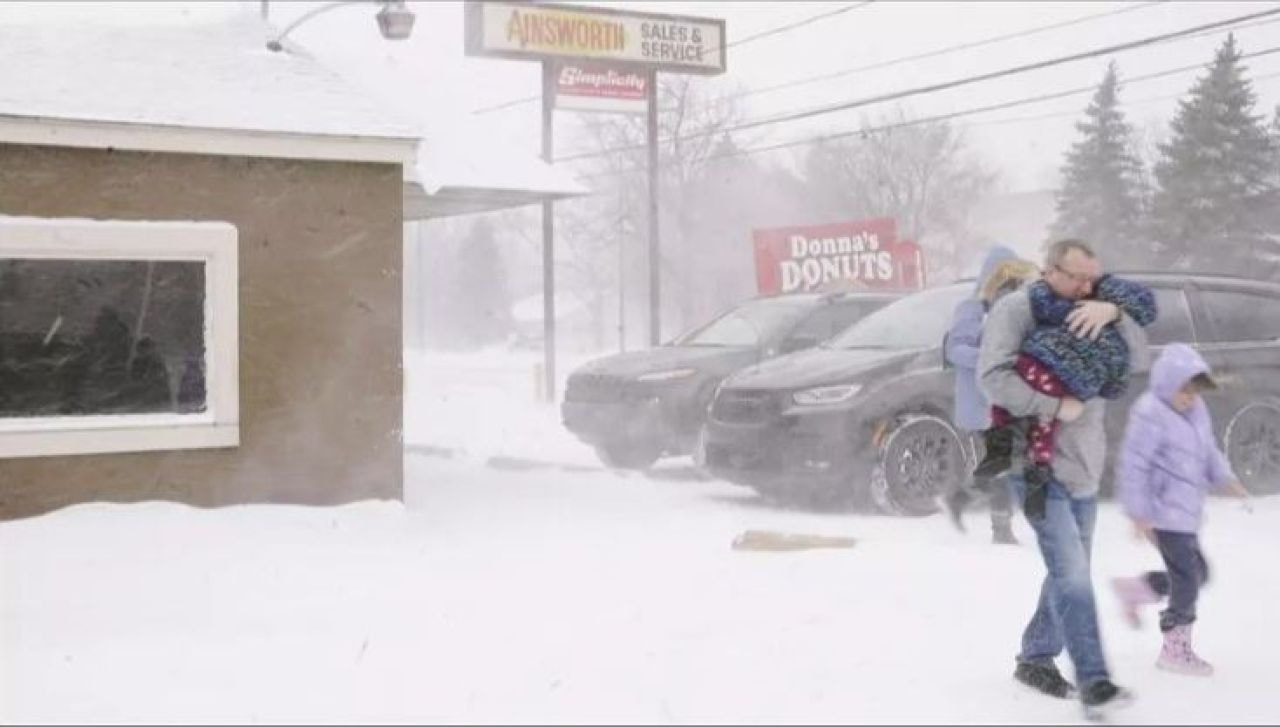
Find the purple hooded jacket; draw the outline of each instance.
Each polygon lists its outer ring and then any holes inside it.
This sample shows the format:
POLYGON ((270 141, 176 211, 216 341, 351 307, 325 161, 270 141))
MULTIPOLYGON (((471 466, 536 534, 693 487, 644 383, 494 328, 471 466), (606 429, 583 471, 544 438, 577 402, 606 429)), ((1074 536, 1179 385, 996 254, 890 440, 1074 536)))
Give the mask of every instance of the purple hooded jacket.
POLYGON ((960 302, 954 312, 952 322, 943 342, 943 352, 946 364, 955 367, 953 422, 963 431, 980 431, 990 427, 990 405, 977 382, 976 369, 984 319, 987 313, 987 306, 979 297, 983 285, 1001 262, 1018 259, 1016 253, 1008 247, 995 246, 987 254, 976 279, 974 295, 960 302))
POLYGON ((1209 367, 1197 352, 1188 345, 1177 343, 1167 346, 1152 367, 1149 387, 1133 405, 1118 461, 1116 477, 1120 498, 1127 514, 1132 518, 1150 523, 1157 530, 1187 533, 1197 533, 1201 524, 1204 499, 1208 491, 1225 486, 1236 478, 1214 438, 1212 423, 1206 406, 1201 399, 1187 412, 1181 414, 1171 406, 1172 398, 1183 385, 1198 374, 1209 373, 1209 367))

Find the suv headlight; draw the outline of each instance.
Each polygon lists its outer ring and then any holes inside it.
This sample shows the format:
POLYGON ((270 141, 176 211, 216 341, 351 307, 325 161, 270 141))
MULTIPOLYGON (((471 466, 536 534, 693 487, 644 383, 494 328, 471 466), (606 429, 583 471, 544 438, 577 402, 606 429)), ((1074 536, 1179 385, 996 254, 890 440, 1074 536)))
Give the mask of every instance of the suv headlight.
POLYGON ((680 368, 643 374, 637 377, 637 381, 650 382, 667 381, 686 378, 697 373, 697 370, 693 368, 680 368))
POLYGON ((822 405, 843 403, 856 395, 863 388, 859 383, 818 387, 799 391, 793 394, 793 401, 800 405, 822 405))

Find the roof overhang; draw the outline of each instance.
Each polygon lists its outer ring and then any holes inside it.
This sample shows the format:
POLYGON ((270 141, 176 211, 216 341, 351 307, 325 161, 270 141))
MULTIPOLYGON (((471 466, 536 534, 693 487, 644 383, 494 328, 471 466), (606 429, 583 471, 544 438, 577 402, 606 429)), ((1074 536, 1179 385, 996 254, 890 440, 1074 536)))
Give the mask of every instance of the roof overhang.
POLYGON ((307 134, 146 124, 141 123, 23 116, 0 113, 0 143, 159 152, 366 162, 412 165, 419 139, 307 134))
POLYGON ((399 164, 403 167, 405 180, 402 189, 404 221, 409 221, 488 212, 585 195, 590 192, 567 172, 529 154, 504 151, 486 143, 446 134, 427 139, 363 137, 206 128, 0 114, 0 143, 134 151, 399 164))
POLYGON ((406 181, 404 187, 404 217, 406 221, 487 212, 586 195, 591 191, 565 170, 548 163, 531 154, 509 148, 490 139, 481 139, 469 134, 445 132, 428 135, 418 147, 416 164, 411 168, 406 167, 406 181))
POLYGON ((433 194, 427 194, 420 184, 408 181, 404 185, 403 201, 405 222, 496 211, 580 196, 587 192, 563 192, 523 189, 507 189, 461 186, 440 188, 433 194))

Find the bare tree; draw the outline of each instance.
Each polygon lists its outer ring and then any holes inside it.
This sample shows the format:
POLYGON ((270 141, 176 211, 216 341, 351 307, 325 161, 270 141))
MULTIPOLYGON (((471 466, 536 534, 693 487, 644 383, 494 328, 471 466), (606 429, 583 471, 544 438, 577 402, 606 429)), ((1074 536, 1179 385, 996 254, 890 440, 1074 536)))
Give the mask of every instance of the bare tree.
MULTIPOLYGON (((592 154, 576 162, 576 168, 594 192, 591 196, 557 205, 557 243, 563 251, 569 277, 584 289, 611 298, 629 292, 631 318, 644 321, 647 308, 648 155, 645 147, 646 123, 645 117, 609 114, 583 117, 576 152, 592 154)), ((705 278, 694 263, 702 248, 693 231, 706 222, 705 186, 714 183, 705 172, 724 148, 721 143, 729 128, 744 117, 740 102, 713 101, 698 79, 682 75, 659 79, 659 197, 664 333, 704 315, 706 306, 695 301, 705 278)), ((750 256, 750 238, 741 240, 743 254, 750 256)), ((592 307, 602 312, 609 309, 596 299, 592 307)))
POLYGON ((970 230, 970 215, 979 201, 992 191, 997 176, 971 154, 962 133, 946 121, 912 123, 901 108, 879 118, 863 118, 859 135, 821 142, 810 149, 804 161, 804 177, 821 211, 836 220, 891 216, 897 223, 900 238, 917 240, 926 250, 930 268, 936 271, 956 272, 976 242, 970 230))

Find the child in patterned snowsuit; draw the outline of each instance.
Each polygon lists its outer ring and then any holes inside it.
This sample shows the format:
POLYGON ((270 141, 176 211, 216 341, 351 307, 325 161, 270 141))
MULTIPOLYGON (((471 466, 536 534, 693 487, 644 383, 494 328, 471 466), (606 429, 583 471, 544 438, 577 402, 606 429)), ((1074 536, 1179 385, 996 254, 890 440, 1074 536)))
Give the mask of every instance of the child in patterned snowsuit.
MULTIPOLYGON (((1123 338, 1111 323, 1105 326, 1095 340, 1075 335, 1065 323, 1076 302, 1056 295, 1044 280, 1030 284, 1028 291, 1037 328, 1026 338, 1015 367, 1022 378, 1038 392, 1058 398, 1070 396, 1084 402, 1099 395, 1110 400, 1120 397, 1128 386, 1130 353, 1123 338)), ((1027 498, 1024 506, 1029 516, 1036 517, 1042 515, 1044 490, 1053 477, 1052 464, 1058 420, 1015 419, 1004 408, 992 406, 992 426, 984 432, 986 457, 975 469, 974 478, 991 478, 1011 468, 1014 437, 1025 428, 1027 498)), ((1155 320, 1157 313, 1153 292, 1144 285, 1106 274, 1095 283, 1093 298, 1115 304, 1141 326, 1146 326, 1155 320)))

